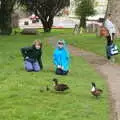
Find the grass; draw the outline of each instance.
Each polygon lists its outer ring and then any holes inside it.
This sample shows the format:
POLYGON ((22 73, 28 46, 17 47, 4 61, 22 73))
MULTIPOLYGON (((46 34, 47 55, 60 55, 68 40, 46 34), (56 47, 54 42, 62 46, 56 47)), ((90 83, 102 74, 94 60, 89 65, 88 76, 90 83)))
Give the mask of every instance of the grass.
POLYGON ((109 120, 109 109, 108 94, 106 86, 106 83, 101 76, 99 76, 91 66, 80 57, 75 57, 71 56, 71 70, 68 76, 56 76, 54 73, 54 68, 52 62, 52 58, 53 48, 49 45, 47 41, 48 37, 56 35, 64 35, 68 33, 63 30, 58 31, 54 30, 52 34, 46 34, 42 33, 36 36, 25 36, 19 35, 13 36, 15 35, 9 36, 0 36, 0 94, 0 120, 81 120, 79 119, 86 120, 109 120), (43 58, 44 70, 40 72, 36 73, 32 72, 33 73, 26 72, 23 67, 23 60, 21 56, 20 49, 21 47, 31 45, 32 41, 40 38, 43 42, 43 58), (53 90, 52 86, 52 78, 57 77, 61 83, 65 83, 69 85, 70 90, 63 93, 57 93, 53 90), (97 100, 90 94, 91 84, 92 81, 96 82, 98 86, 104 90, 104 94, 97 100), (51 91, 45 91, 46 84, 50 87, 51 91), (41 88, 44 92, 39 92, 41 88))

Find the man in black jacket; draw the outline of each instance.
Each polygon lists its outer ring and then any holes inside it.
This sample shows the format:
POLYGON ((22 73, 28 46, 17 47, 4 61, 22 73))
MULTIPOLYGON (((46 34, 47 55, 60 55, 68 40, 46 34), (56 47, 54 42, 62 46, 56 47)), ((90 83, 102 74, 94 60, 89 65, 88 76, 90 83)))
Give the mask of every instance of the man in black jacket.
POLYGON ((33 71, 37 72, 41 70, 42 68, 43 70, 42 59, 41 61, 42 51, 42 44, 39 40, 35 40, 37 41, 34 41, 33 45, 31 47, 27 47, 21 48, 21 52, 24 58, 25 68, 28 72, 33 71))

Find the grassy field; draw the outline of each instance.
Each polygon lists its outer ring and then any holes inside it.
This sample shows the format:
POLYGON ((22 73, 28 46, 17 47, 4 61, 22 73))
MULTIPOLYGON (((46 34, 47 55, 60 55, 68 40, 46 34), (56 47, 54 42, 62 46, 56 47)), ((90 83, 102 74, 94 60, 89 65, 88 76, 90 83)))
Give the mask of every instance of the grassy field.
MULTIPOLYGON (((67 40, 67 35, 64 33, 68 33, 62 30, 58 31, 54 30, 52 34, 46 34, 42 33, 36 36, 23 36, 19 35, 13 36, 15 35, 9 36, 0 36, 0 94, 0 120, 97 120, 109 120, 109 109, 108 96, 107 92, 106 83, 101 76, 99 76, 91 66, 80 57, 75 57, 71 56, 71 69, 69 75, 64 77, 60 76, 56 76, 54 73, 54 68, 52 62, 52 58, 53 48, 48 44, 47 40, 49 36, 53 36, 55 35, 59 37, 64 35, 67 40), (32 72, 30 73, 25 71, 23 67, 23 60, 21 56, 20 49, 21 47, 31 45, 32 41, 36 39, 41 39, 43 42, 43 58, 44 70, 40 72, 36 73, 32 72), (70 88, 70 90, 64 93, 57 93, 53 90, 53 86, 52 79, 54 78, 58 78, 60 82, 68 84, 70 88), (105 91, 101 98, 97 100, 90 94, 91 84, 92 81, 96 82, 97 85, 105 91), (46 91, 45 88, 48 84, 50 91, 46 91), (41 88, 44 92, 39 92, 41 88)), ((68 40, 70 40, 70 35, 69 33, 68 36, 68 40)), ((79 44, 84 47, 85 45, 79 44)), ((72 40, 68 42, 71 42, 72 40)))

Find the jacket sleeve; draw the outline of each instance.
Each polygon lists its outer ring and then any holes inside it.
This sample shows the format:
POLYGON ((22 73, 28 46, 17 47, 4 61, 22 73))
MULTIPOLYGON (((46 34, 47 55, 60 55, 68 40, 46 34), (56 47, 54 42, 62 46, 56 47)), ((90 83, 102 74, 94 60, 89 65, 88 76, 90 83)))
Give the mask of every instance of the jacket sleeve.
POLYGON ((42 56, 42 51, 40 51, 40 53, 37 59, 41 69, 43 69, 42 56))
POLYGON ((69 65, 70 63, 70 54, 68 50, 67 52, 67 59, 69 65))
POLYGON ((53 63, 57 66, 58 66, 56 54, 56 49, 53 54, 53 63))
POLYGON ((21 51, 22 55, 24 58, 28 56, 28 51, 32 48, 28 47, 23 47, 25 48, 21 48, 21 51))

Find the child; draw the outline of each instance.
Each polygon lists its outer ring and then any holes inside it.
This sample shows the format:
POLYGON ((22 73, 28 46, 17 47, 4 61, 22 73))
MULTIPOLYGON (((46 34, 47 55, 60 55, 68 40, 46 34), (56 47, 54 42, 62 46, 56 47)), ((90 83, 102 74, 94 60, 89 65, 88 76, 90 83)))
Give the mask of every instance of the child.
POLYGON ((59 40, 57 44, 57 48, 55 50, 53 56, 53 60, 56 67, 56 74, 59 75, 67 75, 69 71, 69 53, 65 45, 65 41, 63 40, 59 40))
POLYGON ((24 58, 24 62, 26 71, 30 72, 33 71, 37 72, 41 70, 42 68, 43 70, 42 59, 41 61, 42 51, 42 45, 41 41, 37 40, 36 40, 32 43, 34 44, 30 47, 27 47, 21 48, 21 52, 24 58))

